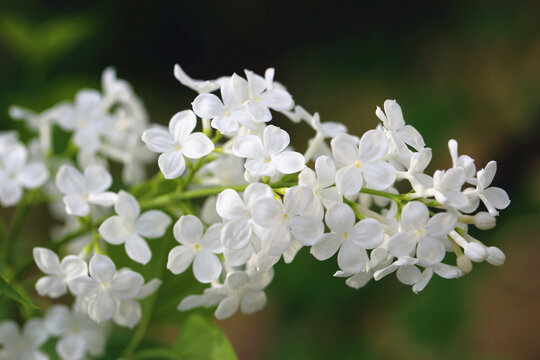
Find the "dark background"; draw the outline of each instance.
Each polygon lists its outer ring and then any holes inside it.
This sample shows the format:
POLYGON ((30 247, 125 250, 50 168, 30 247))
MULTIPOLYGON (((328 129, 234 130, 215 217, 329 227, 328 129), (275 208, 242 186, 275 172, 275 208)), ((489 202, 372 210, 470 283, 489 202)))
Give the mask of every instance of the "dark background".
MULTIPOLYGON (((507 263, 501 268, 479 263, 471 274, 457 281, 436 279, 418 296, 391 276, 357 291, 346 287, 343 280, 331 277, 337 266, 334 259, 319 263, 303 250, 293 264, 276 266, 276 277, 268 291, 269 304, 264 311, 252 316, 238 315, 221 323, 242 359, 540 359, 540 281, 538 276, 540 175, 539 145, 540 135, 540 2, 527 1, 197 1, 183 2, 2 0, 0 7, 0 129, 13 128, 7 114, 8 105, 17 104, 41 111, 62 100, 72 99, 79 88, 99 88, 101 72, 106 66, 114 65, 120 77, 130 81, 147 106, 152 122, 166 123, 174 112, 188 108, 195 94, 178 83, 172 75, 173 64, 178 63, 194 78, 211 79, 247 68, 262 73, 269 66, 276 67, 276 79, 286 85, 296 101, 311 112, 319 111, 323 121, 342 121, 357 135, 378 124, 373 110, 388 98, 399 100, 407 121, 421 131, 427 144, 435 150, 432 170, 450 166, 446 143, 452 137, 460 142, 460 152, 471 155, 480 169, 492 158, 498 161, 499 171, 494 184, 506 188, 513 202, 501 216, 496 230, 472 233, 488 245, 498 245, 507 255, 507 263)), ((174 341, 178 328, 157 326, 153 331, 156 338, 174 341)), ((295 133, 292 126, 284 124, 294 139, 310 136, 303 127, 295 133)))

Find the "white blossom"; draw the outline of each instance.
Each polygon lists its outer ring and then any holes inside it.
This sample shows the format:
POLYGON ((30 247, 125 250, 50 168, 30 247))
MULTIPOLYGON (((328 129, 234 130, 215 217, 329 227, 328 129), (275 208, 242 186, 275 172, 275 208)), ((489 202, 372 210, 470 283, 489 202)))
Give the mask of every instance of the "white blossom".
MULTIPOLYGON (((121 300, 128 300, 135 299, 140 292, 144 282, 144 280, 140 274, 128 269, 123 269, 117 272, 114 262, 108 257, 104 255, 95 254, 90 261, 89 266, 89 272, 90 276, 85 275, 76 277, 69 281, 69 287, 72 293, 81 298, 85 301, 87 305, 86 310, 90 318, 99 323, 112 318, 115 314, 124 310, 117 302, 121 300)), ((126 304, 121 301, 120 304, 126 304)))
POLYGON ((105 206, 112 206, 116 200, 116 193, 105 191, 112 185, 112 178, 108 171, 100 165, 86 167, 83 174, 73 167, 69 165, 62 165, 56 176, 56 185, 60 192, 64 194, 63 201, 65 205, 66 212, 71 215, 82 216, 87 216, 90 212, 90 204, 105 206))
POLYGON ((262 141, 257 135, 245 135, 236 140, 233 146, 233 150, 236 156, 247 158, 245 168, 250 171, 259 176, 273 176, 278 172, 285 174, 291 174, 302 170, 305 166, 304 158, 302 154, 292 151, 286 149, 290 141, 289 135, 284 130, 272 125, 268 125, 264 130, 262 141))
POLYGON ((42 277, 37 281, 35 286, 37 293, 41 296, 47 296, 53 298, 57 298, 67 293, 67 285, 70 280, 75 277, 87 274, 87 263, 80 258, 74 255, 69 255, 63 258, 61 263, 56 253, 49 249, 38 247, 34 247, 33 252, 34 260, 37 266, 46 276, 42 277))
POLYGON ((8 145, 0 150, 0 204, 3 206, 12 206, 19 202, 23 194, 23 189, 33 189, 42 186, 47 180, 49 175, 46 166, 40 162, 28 162, 28 151, 21 143, 13 143, 8 145))
POLYGON ((48 340, 48 334, 46 333, 42 319, 34 319, 27 320, 21 332, 14 321, 8 320, 0 323, 0 345, 2 345, 2 349, 0 349, 0 359, 5 360, 48 360, 50 357, 40 350, 41 346, 48 340))
POLYGON ((142 134, 142 139, 151 151, 161 153, 158 160, 159 167, 166 179, 173 179, 181 176, 184 172, 186 166, 184 156, 193 159, 198 159, 212 152, 214 148, 214 144, 207 136, 200 132, 193 133, 196 123, 196 118, 194 113, 189 110, 185 110, 177 113, 170 119, 168 131, 160 128, 155 128, 147 130, 142 134))
POLYGON ((441 239, 447 235, 457 225, 457 218, 452 214, 445 212, 436 214, 430 218, 428 208, 420 202, 416 201, 412 201, 405 205, 401 214, 401 231, 392 236, 388 242, 387 248, 392 255, 399 258, 412 255, 416 248, 417 258, 425 265, 430 265, 438 263, 445 257, 445 248, 441 239))
POLYGON ((347 134, 340 134, 331 141, 333 155, 336 161, 341 168, 336 172, 336 184, 339 191, 346 196, 351 196, 357 194, 364 184, 365 179, 366 186, 379 190, 384 190, 394 183, 396 170, 393 166, 382 160, 387 153, 388 149, 388 142, 385 136, 381 132, 374 130, 370 130, 363 135, 358 144, 353 137, 347 134))
POLYGON ((313 192, 307 186, 295 186, 287 190, 282 202, 274 198, 265 198, 260 200, 257 206, 252 209, 253 220, 259 225, 265 228, 264 236, 262 236, 263 246, 268 255, 279 256, 288 249, 291 242, 291 235, 302 244, 310 246, 314 244, 322 235, 324 230, 324 226, 322 221, 318 215, 306 214, 305 212, 312 202, 314 197, 313 192))
POLYGON ((216 209, 219 215, 225 220, 221 234, 221 239, 224 246, 233 250, 243 249, 248 245, 255 233, 254 227, 256 226, 252 218, 251 212, 254 207, 259 206, 259 201, 263 199, 273 199, 273 191, 269 186, 259 183, 255 183, 248 186, 243 193, 243 200, 235 190, 227 189, 219 194, 216 205, 216 209))
POLYGON ((140 263, 145 264, 150 260, 152 255, 149 247, 143 237, 148 238, 158 238, 163 236, 171 221, 169 217, 161 211, 157 210, 151 210, 140 214, 140 208, 136 199, 130 194, 124 191, 120 191, 115 206, 115 210, 118 215, 107 218, 99 228, 99 232, 107 242, 116 245, 125 244, 125 248, 126 252, 131 259, 140 263))
POLYGON ((356 217, 353 211, 348 205, 342 204, 337 204, 328 209, 325 219, 327 224, 331 231, 318 240, 311 248, 311 252, 318 260, 326 260, 335 254, 339 248, 338 259, 338 264, 343 272, 357 273, 365 269, 369 260, 366 249, 372 249, 380 245, 383 240, 383 227, 380 223, 373 219, 364 219, 355 224, 356 217))
POLYGON ((483 202, 491 216, 498 216, 498 209, 505 209, 511 203, 506 191, 498 187, 490 187, 495 175, 497 169, 497 165, 495 161, 490 161, 485 168, 478 171, 477 178, 477 184, 476 189, 469 189, 465 190, 465 194, 472 199, 474 210, 478 205, 478 198, 483 202))
POLYGON ((216 318, 222 320, 230 317, 240 309, 245 314, 251 314, 263 308, 266 303, 266 295, 263 291, 273 279, 273 270, 265 272, 255 272, 251 275, 242 271, 235 271, 228 274, 225 283, 226 297, 220 301, 215 313, 216 318))
POLYGON ((203 225, 199 218, 192 215, 184 215, 176 223, 174 227, 174 237, 180 244, 171 250, 168 257, 167 267, 173 274, 179 274, 183 272, 193 263, 193 273, 196 279, 202 283, 207 283, 218 278, 222 270, 222 265, 219 259, 216 255, 222 252, 221 235, 221 224, 215 224, 209 227, 204 234, 203 225))
POLYGON ((408 158, 412 152, 407 148, 407 144, 420 152, 425 145, 425 142, 420 134, 413 126, 405 124, 401 108, 395 100, 386 100, 384 103, 384 113, 379 106, 376 109, 376 115, 382 122, 392 145, 399 156, 408 158))
POLYGON ((87 353, 93 356, 99 356, 103 354, 106 340, 103 326, 97 324, 89 318, 86 314, 68 309, 65 305, 54 305, 48 310, 44 320, 44 324, 48 333, 60 339, 56 344, 56 351, 62 360, 80 360, 85 359, 87 353))

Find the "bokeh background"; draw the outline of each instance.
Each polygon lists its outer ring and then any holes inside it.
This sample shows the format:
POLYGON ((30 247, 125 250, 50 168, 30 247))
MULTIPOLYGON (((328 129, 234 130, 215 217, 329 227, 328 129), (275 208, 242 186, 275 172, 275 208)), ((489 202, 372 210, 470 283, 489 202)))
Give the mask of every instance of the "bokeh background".
MULTIPOLYGON (((148 108, 152 122, 166 123, 174 112, 188 108, 195 94, 178 83, 171 73, 176 62, 195 78, 209 79, 248 68, 262 74, 267 67, 276 67, 276 79, 286 85, 297 103, 312 112, 319 111, 323 121, 344 121, 352 133, 360 134, 378 124, 373 110, 387 98, 399 100, 407 122, 418 128, 435 154, 431 170, 451 166, 446 146, 449 138, 459 139, 460 151, 474 157, 479 168, 492 159, 498 160, 499 172, 494 183, 508 190, 512 202, 493 231, 473 233, 486 244, 499 246, 507 255, 507 263, 498 269, 487 264, 475 265, 473 273, 457 281, 436 279, 418 296, 391 276, 357 291, 346 287, 343 280, 331 276, 337 268, 335 259, 319 263, 304 249, 292 265, 278 264, 275 279, 268 291, 269 304, 264 311, 251 316, 238 315, 220 323, 242 359, 540 359, 540 266, 536 258, 540 252, 539 218, 540 188, 540 2, 530 1, 320 1, 314 0, 262 1, 78 1, 2 0, 0 7, 0 131, 13 127, 6 110, 13 103, 41 111, 63 100, 72 99, 79 88, 99 88, 101 72, 106 66, 115 66, 120 77, 129 80, 148 108)), ((152 331, 157 340, 173 343, 179 328, 172 326, 155 326, 152 331)), ((282 123, 298 140, 310 136, 307 127, 296 131, 286 122, 282 123)))

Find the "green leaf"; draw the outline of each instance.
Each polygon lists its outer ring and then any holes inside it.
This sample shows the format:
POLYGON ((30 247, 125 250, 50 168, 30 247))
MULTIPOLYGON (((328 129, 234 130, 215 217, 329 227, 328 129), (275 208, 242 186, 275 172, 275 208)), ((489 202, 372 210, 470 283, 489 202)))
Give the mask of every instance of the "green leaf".
POLYGON ((22 295, 9 284, 2 278, 0 276, 0 293, 1 293, 6 296, 11 298, 16 301, 20 303, 37 309, 37 306, 30 300, 22 295))
POLYGON ((173 348, 173 349, 181 358, 203 360, 236 360, 238 359, 231 344, 222 330, 210 319, 197 314, 192 314, 187 320, 173 348))

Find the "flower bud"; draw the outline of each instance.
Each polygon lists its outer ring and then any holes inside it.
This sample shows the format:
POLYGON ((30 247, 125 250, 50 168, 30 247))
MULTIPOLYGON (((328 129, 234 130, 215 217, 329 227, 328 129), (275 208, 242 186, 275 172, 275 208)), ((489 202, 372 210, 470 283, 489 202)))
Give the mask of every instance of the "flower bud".
POLYGON ((492 246, 487 248, 488 254, 487 261, 491 264, 495 266, 500 266, 504 264, 506 258, 504 253, 499 248, 492 246))
POLYGON ((468 258, 472 261, 477 262, 481 262, 485 260, 488 256, 488 252, 485 246, 481 244, 478 242, 469 242, 465 247, 464 252, 467 257, 468 258))
POLYGON ((478 212, 478 213, 474 215, 474 223, 477 228, 483 230, 488 230, 493 228, 496 224, 496 218, 488 213, 489 212, 478 212))
POLYGON ((472 271, 473 267, 471 260, 466 256, 465 255, 461 255, 457 257, 457 265, 461 271, 465 274, 466 274, 472 271))

